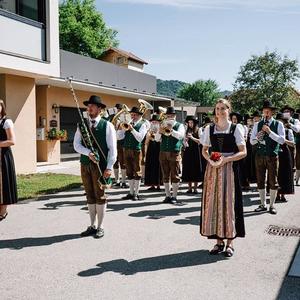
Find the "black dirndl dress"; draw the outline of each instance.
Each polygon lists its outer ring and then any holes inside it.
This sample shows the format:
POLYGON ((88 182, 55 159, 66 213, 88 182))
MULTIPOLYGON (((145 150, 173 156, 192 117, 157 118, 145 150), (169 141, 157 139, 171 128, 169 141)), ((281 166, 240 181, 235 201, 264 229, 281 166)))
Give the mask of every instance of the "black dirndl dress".
MULTIPOLYGON (((199 144, 198 144, 190 139, 188 139, 188 147, 185 147, 182 158, 182 182, 201 182, 202 180, 202 173, 201 154, 199 144)), ((193 136, 198 139, 199 139, 198 134, 193 132, 193 136)))
MULTIPOLYGON (((11 149, 10 147, 4 147, 0 148, 1 156, 0 165, 1 163, 0 185, 1 183, 0 190, 0 204, 5 205, 9 205, 17 203, 17 190, 16 177, 14 161, 11 149)), ((6 132, 4 128, 4 124, 7 119, 3 118, 0 122, 0 141, 4 141, 7 140, 7 136, 6 132)))
POLYGON ((149 141, 148 147, 147 148, 145 164, 145 179, 144 184, 147 186, 154 186, 161 185, 162 183, 162 175, 159 158, 160 148, 160 142, 153 141, 149 141))
MULTIPOLYGON (((280 194, 293 194, 295 193, 294 188, 294 182, 293 161, 292 152, 291 154, 290 147, 286 144, 284 144, 280 146, 280 151, 278 155, 279 157, 278 179, 278 187, 279 185, 278 192, 280 194)), ((286 132, 286 137, 287 135, 287 130, 286 132)))
MULTIPOLYGON (((238 160, 234 162, 230 162, 219 168, 213 168, 208 162, 206 169, 205 177, 203 183, 203 187, 200 222, 200 234, 210 239, 233 239, 237 237, 245 237, 245 230, 243 210, 243 204, 242 191, 239 176, 239 167, 238 160)), ((235 153, 239 150, 235 141, 234 132, 237 125, 231 124, 230 133, 214 133, 214 124, 210 128, 210 138, 211 146, 210 151, 215 152, 219 152, 225 155, 228 153, 235 153)))

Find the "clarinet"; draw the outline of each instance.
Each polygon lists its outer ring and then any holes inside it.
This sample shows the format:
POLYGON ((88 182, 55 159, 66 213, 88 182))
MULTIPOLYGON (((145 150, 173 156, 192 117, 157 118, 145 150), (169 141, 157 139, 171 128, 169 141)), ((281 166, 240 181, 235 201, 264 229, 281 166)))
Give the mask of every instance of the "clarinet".
POLYGON ((84 143, 86 148, 90 149, 91 152, 95 155, 96 165, 99 171, 100 176, 98 180, 100 187, 103 189, 109 188, 111 184, 109 179, 104 178, 102 171, 100 167, 100 158, 99 151, 100 151, 104 159, 106 160, 105 156, 101 148, 98 144, 95 138, 89 130, 85 120, 80 109, 80 107, 78 99, 76 95, 72 84, 72 79, 70 78, 66 78, 67 82, 69 83, 71 92, 79 114, 81 122, 81 125, 79 125, 79 129, 80 129, 82 135, 82 139, 84 143), (94 142, 98 146, 99 150, 94 147, 94 142))

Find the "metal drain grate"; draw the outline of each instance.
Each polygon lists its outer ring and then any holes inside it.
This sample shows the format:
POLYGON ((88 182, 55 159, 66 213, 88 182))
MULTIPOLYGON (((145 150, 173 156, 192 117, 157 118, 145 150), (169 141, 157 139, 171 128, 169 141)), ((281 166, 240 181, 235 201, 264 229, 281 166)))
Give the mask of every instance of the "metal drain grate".
POLYGON ((276 236, 291 237, 300 237, 300 228, 284 227, 274 225, 270 225, 267 230, 266 229, 267 234, 276 236))

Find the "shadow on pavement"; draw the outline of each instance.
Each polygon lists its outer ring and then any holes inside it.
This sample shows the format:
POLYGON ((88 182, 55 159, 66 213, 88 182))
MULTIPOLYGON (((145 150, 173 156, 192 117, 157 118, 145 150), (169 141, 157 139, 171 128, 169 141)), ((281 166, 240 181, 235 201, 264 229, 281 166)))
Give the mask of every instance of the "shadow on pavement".
POLYGON ((186 217, 183 219, 179 219, 174 221, 175 224, 184 225, 193 225, 200 226, 200 212, 199 215, 195 216, 186 217))
POLYGON ((200 207, 173 207, 168 209, 154 210, 147 210, 129 214, 129 216, 134 217, 146 217, 149 219, 159 219, 170 216, 178 216, 182 214, 183 213, 188 213, 198 211, 200 211, 200 207))
POLYGON ((42 210, 57 210, 57 209, 62 207, 79 206, 84 206, 86 205, 86 201, 58 201, 60 202, 56 202, 48 203, 44 204, 45 207, 41 208, 38 209, 42 210))
POLYGON ((118 273, 122 275, 133 275, 137 273, 159 271, 159 270, 180 268, 194 266, 209 264, 216 262, 227 259, 223 256, 210 256, 208 250, 199 250, 197 251, 193 251, 159 256, 153 257, 144 258, 132 261, 128 261, 124 259, 118 259, 97 264, 97 267, 82 271, 78 273, 78 276, 83 277, 87 277, 100 275, 107 272, 113 272, 118 273))
POLYGON ((288 277, 287 275, 283 281, 282 285, 279 291, 278 295, 276 299, 279 300, 299 300, 300 298, 300 278, 298 277, 288 277))
POLYGON ((78 234, 68 234, 66 235, 62 235, 46 237, 37 237, 35 238, 31 237, 15 239, 7 240, 1 240, 0 246, 0 250, 3 249, 10 249, 19 250, 25 248, 31 247, 48 246, 54 244, 60 243, 65 241, 77 239, 82 237, 78 234))

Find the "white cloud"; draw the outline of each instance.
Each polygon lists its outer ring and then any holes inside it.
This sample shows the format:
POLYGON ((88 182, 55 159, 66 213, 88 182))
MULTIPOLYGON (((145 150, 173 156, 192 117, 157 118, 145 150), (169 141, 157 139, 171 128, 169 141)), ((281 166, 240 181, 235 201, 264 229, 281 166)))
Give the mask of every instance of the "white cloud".
POLYGON ((269 11, 287 9, 291 10, 288 12, 293 12, 293 9, 300 10, 300 4, 298 0, 105 0, 108 2, 120 3, 143 4, 150 5, 171 6, 181 8, 187 8, 210 9, 227 9, 240 8, 269 11))

